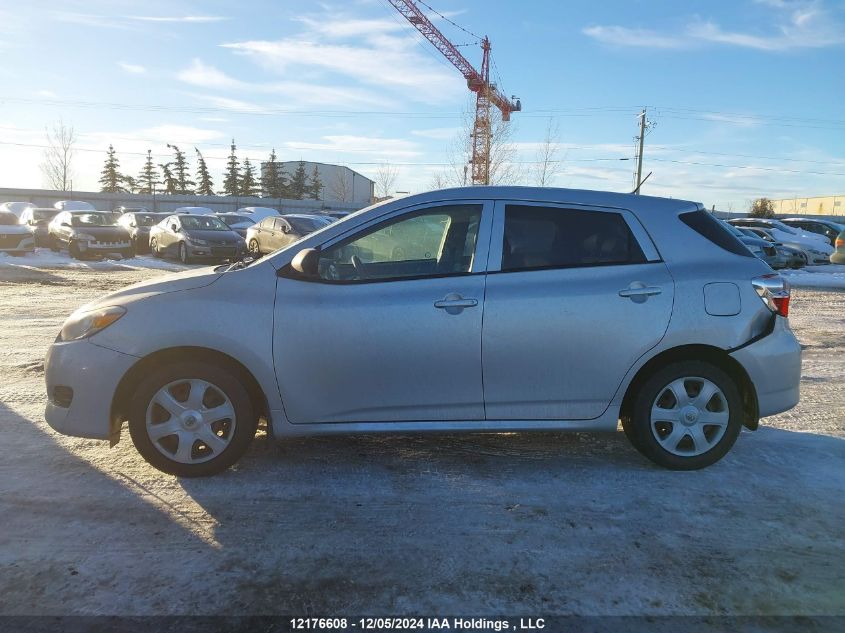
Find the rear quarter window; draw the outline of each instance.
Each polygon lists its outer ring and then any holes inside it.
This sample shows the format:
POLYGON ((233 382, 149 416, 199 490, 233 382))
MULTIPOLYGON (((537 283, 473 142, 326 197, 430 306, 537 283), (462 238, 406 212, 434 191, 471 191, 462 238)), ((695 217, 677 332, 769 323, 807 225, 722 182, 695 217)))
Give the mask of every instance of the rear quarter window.
POLYGON ((747 247, 717 219, 704 210, 680 214, 679 218, 689 227, 713 243, 725 250, 744 257, 754 257, 747 247))

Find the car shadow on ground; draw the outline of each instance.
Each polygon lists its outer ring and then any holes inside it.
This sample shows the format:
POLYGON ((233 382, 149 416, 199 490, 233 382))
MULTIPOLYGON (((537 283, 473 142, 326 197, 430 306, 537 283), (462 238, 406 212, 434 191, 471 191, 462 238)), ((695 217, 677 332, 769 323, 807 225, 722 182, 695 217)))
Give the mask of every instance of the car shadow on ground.
POLYGON ((743 433, 733 451, 720 463, 697 472, 670 472, 651 465, 630 447, 622 434, 371 435, 294 439, 277 446, 265 436, 259 439, 238 469, 211 479, 178 481, 187 494, 218 521, 214 536, 224 552, 261 551, 256 556, 230 556, 227 569, 237 570, 235 612, 316 614, 343 611, 502 612, 591 613, 776 614, 845 612, 844 542, 840 527, 845 518, 845 441, 839 438, 763 428, 755 434, 743 433))

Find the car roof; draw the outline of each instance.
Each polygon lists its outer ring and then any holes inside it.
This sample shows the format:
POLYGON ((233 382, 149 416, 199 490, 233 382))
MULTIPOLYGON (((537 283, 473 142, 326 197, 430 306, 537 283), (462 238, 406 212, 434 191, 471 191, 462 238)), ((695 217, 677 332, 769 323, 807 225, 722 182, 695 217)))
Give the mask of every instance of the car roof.
POLYGON ((284 214, 279 217, 286 218, 294 218, 311 219, 315 218, 322 219, 326 217, 325 215, 315 214, 291 213, 289 214, 284 214))

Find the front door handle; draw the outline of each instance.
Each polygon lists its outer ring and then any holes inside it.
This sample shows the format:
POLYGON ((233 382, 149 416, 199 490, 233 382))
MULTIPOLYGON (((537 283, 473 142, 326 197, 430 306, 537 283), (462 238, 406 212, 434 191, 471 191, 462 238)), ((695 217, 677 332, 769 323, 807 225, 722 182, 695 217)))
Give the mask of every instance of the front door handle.
POLYGON ((464 308, 475 307, 479 304, 476 299, 468 298, 464 298, 460 295, 456 293, 451 293, 442 299, 434 302, 434 307, 438 309, 443 309, 450 314, 459 314, 464 308))
POLYGON ((643 303, 651 296, 662 294, 662 288, 654 286, 648 286, 641 282, 634 282, 629 285, 629 287, 618 292, 619 297, 629 298, 636 303, 643 303))

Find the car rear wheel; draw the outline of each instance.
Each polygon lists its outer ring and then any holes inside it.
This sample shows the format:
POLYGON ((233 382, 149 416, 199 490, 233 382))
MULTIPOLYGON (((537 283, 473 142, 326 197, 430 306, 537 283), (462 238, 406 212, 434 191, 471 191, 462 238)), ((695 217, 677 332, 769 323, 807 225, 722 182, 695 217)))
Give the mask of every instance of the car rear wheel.
POLYGON ((672 364, 656 372, 643 384, 636 397, 627 433, 635 448, 656 464, 674 470, 695 470, 711 465, 723 457, 731 448, 740 432, 742 424, 742 402, 738 387, 729 375, 714 365, 698 361, 685 361, 672 364))
POLYGON ((230 467, 244 454, 255 435, 257 424, 257 417, 247 390, 237 375, 223 367, 199 362, 182 362, 160 368, 140 384, 136 391, 130 408, 129 429, 133 443, 147 462, 163 472, 182 477, 200 477, 218 473, 230 467))

